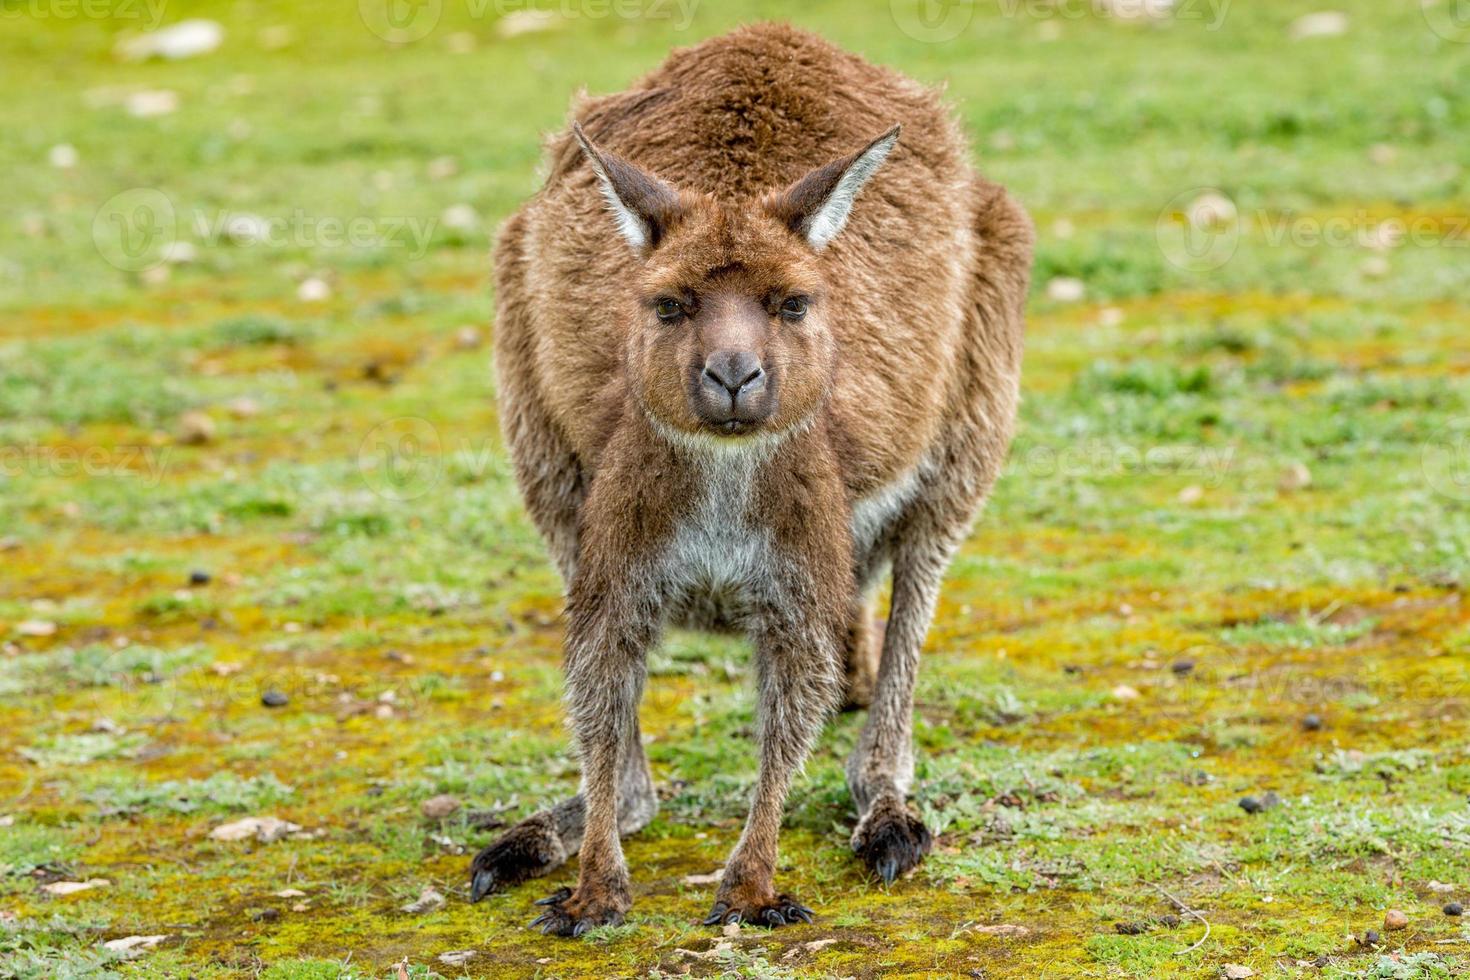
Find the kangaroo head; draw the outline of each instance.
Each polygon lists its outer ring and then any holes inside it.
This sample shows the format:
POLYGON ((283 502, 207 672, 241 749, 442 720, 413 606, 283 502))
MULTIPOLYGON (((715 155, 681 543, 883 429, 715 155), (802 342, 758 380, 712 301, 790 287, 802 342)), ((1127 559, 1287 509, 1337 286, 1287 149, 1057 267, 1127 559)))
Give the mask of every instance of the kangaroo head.
POLYGON ((822 253, 845 227, 859 191, 884 162, 900 135, 897 126, 857 152, 812 171, 786 189, 752 200, 729 202, 674 187, 624 159, 595 147, 578 125, 574 130, 595 172, 616 227, 641 264, 629 285, 636 293, 638 316, 628 330, 628 382, 645 412, 668 434, 739 444, 740 439, 784 432, 809 420, 827 396, 837 360, 822 253))

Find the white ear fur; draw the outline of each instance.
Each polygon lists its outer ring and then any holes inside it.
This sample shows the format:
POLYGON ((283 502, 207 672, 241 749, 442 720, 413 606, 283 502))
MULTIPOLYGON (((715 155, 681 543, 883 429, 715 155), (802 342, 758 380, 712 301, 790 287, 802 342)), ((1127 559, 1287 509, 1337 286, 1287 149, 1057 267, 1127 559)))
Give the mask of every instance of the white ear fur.
POLYGON ((826 199, 804 222, 804 231, 809 244, 818 251, 824 249, 844 228, 850 215, 856 196, 886 160, 898 140, 901 130, 897 125, 863 151, 846 170, 826 199))
POLYGON ((579 135, 593 169, 598 178, 601 191, 619 232, 636 252, 643 253, 651 248, 653 237, 653 228, 648 221, 631 210, 618 194, 599 156, 590 149, 590 145, 579 135))
POLYGON ((657 245, 666 225, 678 208, 679 200, 677 192, 667 184, 633 164, 611 153, 604 153, 588 138, 580 125, 574 123, 573 130, 597 178, 601 192, 619 233, 639 255, 645 255, 657 245))

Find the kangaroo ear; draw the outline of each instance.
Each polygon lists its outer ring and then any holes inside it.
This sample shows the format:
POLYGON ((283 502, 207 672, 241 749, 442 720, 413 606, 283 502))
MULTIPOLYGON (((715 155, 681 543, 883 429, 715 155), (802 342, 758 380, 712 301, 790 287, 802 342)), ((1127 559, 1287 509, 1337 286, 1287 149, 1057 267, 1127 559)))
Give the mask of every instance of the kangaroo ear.
POLYGON ((579 123, 573 123, 573 131, 598 178, 604 198, 615 220, 618 230, 636 252, 644 256, 656 247, 680 212, 680 199, 677 191, 665 182, 614 154, 600 150, 586 135, 579 123))
POLYGON ((856 154, 832 162, 811 172, 776 197, 770 206, 777 216, 818 251, 824 249, 844 228, 858 193, 883 164, 900 137, 901 126, 896 125, 856 154))

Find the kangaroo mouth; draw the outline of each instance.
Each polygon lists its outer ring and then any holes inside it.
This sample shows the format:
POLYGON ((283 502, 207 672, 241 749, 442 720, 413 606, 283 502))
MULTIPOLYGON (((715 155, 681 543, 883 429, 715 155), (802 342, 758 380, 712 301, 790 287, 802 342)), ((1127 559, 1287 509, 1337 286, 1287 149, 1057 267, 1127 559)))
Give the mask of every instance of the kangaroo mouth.
POLYGON ((714 433, 721 436, 739 436, 751 433, 760 428, 760 421, 732 418, 724 421, 707 423, 707 428, 714 433))

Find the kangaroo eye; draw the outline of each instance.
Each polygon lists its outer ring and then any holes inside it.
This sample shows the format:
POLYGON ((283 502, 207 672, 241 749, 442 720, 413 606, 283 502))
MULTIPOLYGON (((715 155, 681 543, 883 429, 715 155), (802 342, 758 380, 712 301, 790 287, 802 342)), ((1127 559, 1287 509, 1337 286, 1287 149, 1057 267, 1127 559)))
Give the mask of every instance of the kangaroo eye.
POLYGON ((797 296, 786 299, 781 306, 781 315, 788 320, 800 320, 805 316, 808 310, 808 300, 804 297, 797 296))
POLYGON ((655 313, 660 320, 666 323, 675 322, 684 316, 683 306, 677 300, 670 298, 661 298, 655 302, 655 313))

